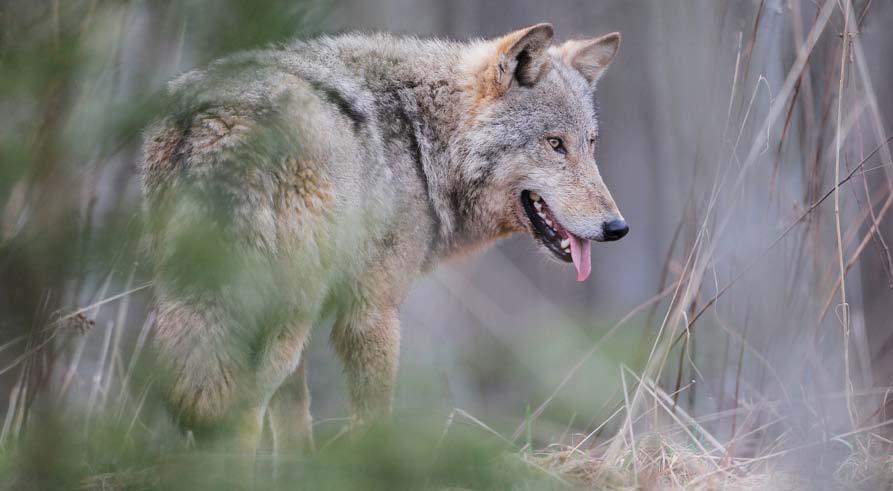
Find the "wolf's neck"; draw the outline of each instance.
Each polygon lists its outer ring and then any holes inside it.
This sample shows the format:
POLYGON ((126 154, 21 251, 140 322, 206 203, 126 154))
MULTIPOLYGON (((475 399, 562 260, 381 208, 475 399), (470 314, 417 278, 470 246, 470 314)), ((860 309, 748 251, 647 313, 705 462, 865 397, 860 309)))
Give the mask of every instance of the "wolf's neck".
POLYGON ((397 38, 381 35, 374 39, 356 38, 342 38, 337 41, 348 67, 358 68, 364 79, 364 83, 376 98, 381 125, 389 126, 384 131, 398 139, 408 138, 407 144, 412 148, 418 176, 423 180, 430 213, 435 221, 436 235, 432 252, 434 257, 443 258, 462 250, 486 244, 496 236, 480 192, 485 180, 479 179, 486 170, 471 162, 473 150, 468 147, 466 131, 469 117, 474 109, 475 99, 469 90, 468 61, 480 47, 476 44, 447 43, 397 38))
POLYGON ((470 249, 483 247, 505 234, 499 217, 489 212, 493 200, 484 192, 491 179, 488 167, 471 145, 468 124, 475 104, 474 95, 469 92, 468 81, 461 75, 462 65, 457 60, 454 66, 436 68, 420 74, 418 78, 407 82, 399 92, 401 110, 411 125, 411 142, 418 150, 416 154, 420 177, 426 179, 425 188, 431 211, 436 219, 437 233, 433 253, 437 258, 446 258, 470 249))
POLYGON ((383 137, 406 147, 416 168, 414 172, 423 183, 429 213, 435 223, 432 258, 441 257, 450 249, 463 225, 455 207, 456 201, 451 169, 454 165, 453 150, 450 145, 462 122, 464 106, 463 79, 458 72, 465 46, 458 43, 444 43, 392 37, 387 35, 339 37, 325 41, 337 47, 338 57, 346 70, 360 78, 356 81, 372 94, 379 129, 383 137))
POLYGON ((453 182, 454 152, 451 144, 461 120, 461 112, 457 110, 462 101, 460 95, 447 81, 429 78, 397 88, 391 95, 384 96, 393 100, 394 107, 391 121, 382 121, 387 125, 397 125, 402 138, 406 138, 417 176, 422 182, 429 214, 434 222, 434 234, 431 253, 432 259, 447 256, 461 234, 464 225, 456 207, 456 186, 453 182))

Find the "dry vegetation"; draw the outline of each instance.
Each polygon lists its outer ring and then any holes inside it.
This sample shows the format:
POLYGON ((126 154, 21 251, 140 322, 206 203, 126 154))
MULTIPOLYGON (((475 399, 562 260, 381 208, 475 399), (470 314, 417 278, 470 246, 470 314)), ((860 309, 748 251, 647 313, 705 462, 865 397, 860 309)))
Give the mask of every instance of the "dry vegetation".
MULTIPOLYGON (((876 294, 855 276, 862 268, 878 268, 893 281, 885 219, 893 200, 890 144, 877 91, 891 81, 874 79, 863 45, 863 27, 881 2, 791 0, 779 14, 761 2, 752 23, 739 32, 732 72, 717 74, 716 93, 723 101, 725 120, 705 125, 703 150, 693 168, 688 200, 666 259, 664 279, 656 293, 603 333, 541 404, 530 411, 514 432, 498 431, 466 411, 455 409, 445 422, 435 417, 416 427, 404 423, 373 442, 352 442, 323 428, 320 455, 299 459, 291 476, 318 488, 373 489, 412 487, 464 489, 893 489, 890 380, 871 380, 873 366, 887 366, 893 351, 874 348, 860 302, 876 294), (552 403, 621 329, 639 321, 649 328, 645 361, 621 364, 615 374, 618 388, 605 408, 579 408, 580 416, 562 424, 545 417, 552 403), (790 56, 782 56, 782 85, 772 87, 753 60, 766 45, 760 34, 768 15, 780 15, 795 28, 790 56), (757 204, 782 210, 781 219, 741 253, 733 232, 757 204), (780 366, 777 343, 800 347, 780 366), (705 345, 714 347, 709 371, 700 366, 705 345), (874 252, 880 263, 861 263, 865 252, 874 252)), ((213 473, 225 468, 218 456, 198 461, 183 478, 190 445, 155 411, 150 376, 141 370, 153 319, 144 306, 151 290, 139 260, 137 197, 113 191, 132 178, 128 165, 136 160, 139 131, 159 103, 151 82, 166 77, 139 66, 128 94, 82 106, 120 74, 105 72, 124 51, 85 58, 83 49, 128 26, 129 7, 101 2, 78 2, 68 10, 53 1, 48 11, 32 7, 13 22, 5 10, 0 70, 4 72, 0 108, 11 108, 0 122, 3 161, 0 178, 0 320, 0 402, 0 487, 14 489, 70 488, 115 489, 219 488, 234 484, 213 473), (73 82, 85 72, 96 74, 96 87, 83 94, 73 82), (79 138, 99 143, 74 155, 66 153, 79 138), (111 110, 120 116, 89 127, 92 116, 111 110), (94 211, 100 199, 110 212, 100 218, 94 211), (24 37, 19 45, 11 43, 14 32, 24 37)), ((296 32, 279 21, 215 49, 254 45, 296 32)), ((179 26, 155 25, 176 41, 179 26)))

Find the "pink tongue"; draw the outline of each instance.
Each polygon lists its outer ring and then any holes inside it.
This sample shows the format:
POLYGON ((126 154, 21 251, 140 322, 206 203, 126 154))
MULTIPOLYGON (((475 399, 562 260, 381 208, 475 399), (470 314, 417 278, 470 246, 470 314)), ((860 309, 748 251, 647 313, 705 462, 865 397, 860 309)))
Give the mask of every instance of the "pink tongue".
POLYGON ((570 234, 570 243, 572 259, 577 272, 577 281, 581 282, 586 280, 589 276, 591 272, 591 241, 587 239, 582 239, 570 234))

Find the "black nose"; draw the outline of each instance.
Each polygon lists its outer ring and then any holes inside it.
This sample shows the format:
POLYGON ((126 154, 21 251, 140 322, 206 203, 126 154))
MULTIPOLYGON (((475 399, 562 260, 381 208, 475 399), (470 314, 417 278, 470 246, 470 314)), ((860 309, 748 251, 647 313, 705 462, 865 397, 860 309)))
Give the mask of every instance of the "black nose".
POLYGON ((624 237, 630 229, 624 219, 616 219, 604 223, 603 228, 603 236, 605 241, 615 241, 624 237))

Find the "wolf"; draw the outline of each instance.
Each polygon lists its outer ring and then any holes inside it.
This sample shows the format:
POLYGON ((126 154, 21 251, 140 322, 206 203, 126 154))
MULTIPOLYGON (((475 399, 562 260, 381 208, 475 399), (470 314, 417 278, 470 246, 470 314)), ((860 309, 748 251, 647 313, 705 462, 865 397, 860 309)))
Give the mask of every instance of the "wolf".
POLYGON ((573 264, 579 282, 590 276, 590 241, 615 241, 629 230, 597 168, 599 133, 596 85, 618 53, 620 33, 552 45, 553 26, 539 23, 494 39, 465 42, 417 39, 381 34, 322 37, 233 55, 175 79, 169 86, 169 108, 146 132, 141 176, 155 279, 155 349, 164 397, 177 421, 200 441, 226 441, 242 452, 254 452, 266 420, 273 430, 276 452, 312 448, 311 414, 302 353, 313 325, 332 321, 331 342, 345 369, 350 395, 352 425, 363 425, 391 412, 400 340, 398 310, 414 279, 448 259, 482 249, 513 233, 527 233, 558 261, 573 264))

